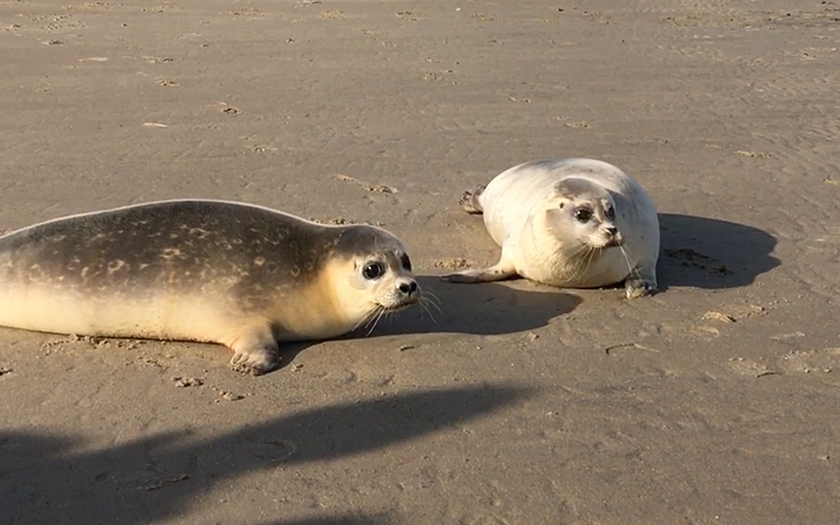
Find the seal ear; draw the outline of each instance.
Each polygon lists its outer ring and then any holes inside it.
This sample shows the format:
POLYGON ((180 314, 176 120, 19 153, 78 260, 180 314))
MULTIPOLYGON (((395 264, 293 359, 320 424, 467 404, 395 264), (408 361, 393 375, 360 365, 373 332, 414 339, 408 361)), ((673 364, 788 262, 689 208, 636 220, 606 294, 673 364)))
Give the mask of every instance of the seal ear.
POLYGON ((572 205, 568 196, 563 194, 555 194, 544 203, 544 211, 552 213, 565 213, 567 208, 572 205))

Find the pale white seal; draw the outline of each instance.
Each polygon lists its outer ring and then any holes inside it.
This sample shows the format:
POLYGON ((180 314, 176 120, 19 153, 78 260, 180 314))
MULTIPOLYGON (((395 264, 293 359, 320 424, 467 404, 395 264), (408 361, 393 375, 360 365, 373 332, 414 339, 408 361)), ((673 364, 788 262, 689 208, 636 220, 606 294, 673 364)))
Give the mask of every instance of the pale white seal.
POLYGON ((497 265, 483 269, 470 269, 443 277, 452 282, 472 283, 500 280, 517 275, 549 285, 572 288, 594 288, 625 282, 626 298, 634 298, 652 294, 657 290, 656 266, 659 254, 660 232, 656 208, 648 194, 639 183, 615 166, 599 160, 572 158, 531 161, 511 168, 496 176, 489 184, 464 193, 459 203, 467 213, 482 213, 487 230, 503 251, 497 265))
POLYGON ((231 367, 257 376, 276 368, 280 361, 278 342, 329 339, 352 331, 363 323, 419 301, 420 293, 405 247, 397 237, 381 228, 365 225, 323 225, 261 206, 216 200, 172 200, 136 205, 67 217, 37 224, 0 237, 0 325, 37 331, 95 336, 179 340, 220 343, 232 349, 231 367))

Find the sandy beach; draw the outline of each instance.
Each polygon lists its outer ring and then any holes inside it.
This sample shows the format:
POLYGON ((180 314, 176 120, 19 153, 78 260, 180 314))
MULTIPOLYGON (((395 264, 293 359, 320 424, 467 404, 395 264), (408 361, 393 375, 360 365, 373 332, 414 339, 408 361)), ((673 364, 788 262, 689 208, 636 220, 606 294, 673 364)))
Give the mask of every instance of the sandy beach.
POLYGON ((0 232, 75 213, 162 199, 197 197, 251 202, 325 222, 364 222, 383 226, 406 242, 422 287, 436 295, 441 312, 414 307, 382 321, 373 333, 283 347, 283 368, 255 379, 229 370, 227 348, 203 344, 73 337, 0 328, 0 524, 214 524, 225 525, 406 524, 521 525, 554 524, 835 524, 840 517, 840 329, 837 324, 840 251, 840 1, 672 1, 186 0, 144 1, 0 0, 0 232), (658 295, 628 302, 621 289, 561 290, 518 280, 477 285, 448 284, 438 277, 457 268, 493 264, 500 253, 478 218, 458 208, 460 193, 523 161, 549 157, 592 157, 616 164, 643 184, 658 207, 662 236, 658 295))

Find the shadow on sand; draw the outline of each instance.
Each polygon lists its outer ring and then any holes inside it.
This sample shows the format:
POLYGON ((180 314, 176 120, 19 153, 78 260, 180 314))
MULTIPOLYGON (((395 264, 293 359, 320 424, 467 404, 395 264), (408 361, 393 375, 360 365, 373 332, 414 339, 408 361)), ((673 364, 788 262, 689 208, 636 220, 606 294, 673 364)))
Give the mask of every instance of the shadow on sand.
MULTIPOLYGON (((362 326, 353 332, 336 338, 336 340, 351 340, 400 335, 452 333, 482 335, 500 335, 533 330, 547 325, 551 319, 569 313, 583 301, 579 297, 566 293, 559 289, 532 283, 520 278, 514 281, 474 284, 458 284, 445 282, 438 276, 418 276, 417 280, 424 293, 437 307, 427 304, 425 313, 420 305, 414 305, 405 311, 383 317, 370 334, 369 325, 362 326)), ((291 365, 298 355, 323 341, 289 342, 281 346, 282 359, 279 371, 291 365)))
POLYGON ((375 514, 347 514, 343 515, 318 517, 287 521, 278 521, 259 524, 262 525, 391 525, 398 522, 388 513, 377 513, 375 514))
POLYGON ((659 217, 661 233, 661 251, 658 266, 659 282, 663 290, 670 286, 683 286, 707 289, 720 289, 742 287, 753 283, 758 275, 765 273, 780 265, 780 261, 771 255, 777 242, 773 236, 760 229, 740 224, 715 219, 675 214, 660 213, 659 217))
MULTIPOLYGON (((139 524, 156 522, 182 513, 186 507, 219 486, 228 486, 234 478, 250 473, 314 462, 323 462, 385 448, 491 412, 530 396, 532 392, 524 387, 483 386, 407 393, 356 403, 345 403, 299 412, 203 441, 191 439, 188 431, 151 436, 105 449, 90 451, 73 450, 84 444, 79 439, 22 432, 0 431, 0 507, 4 523, 27 524, 60 523, 74 525, 101 523, 139 524)), ((387 515, 350 515, 284 521, 272 522, 276 525, 346 523, 389 523, 387 515)), ((282 484, 275 489, 283 492, 282 484)))
MULTIPOLYGON (((417 305, 409 312, 399 314, 379 324, 372 335, 416 334, 433 333, 461 333, 479 335, 501 335, 536 329, 547 325, 551 319, 569 313, 580 304, 581 299, 556 288, 534 284, 521 279, 516 282, 469 284, 459 284, 449 283, 436 276, 419 276, 418 282, 426 294, 438 305, 440 310, 428 304, 429 313, 417 314, 417 305)), ((365 335, 357 331, 354 336, 365 335)))

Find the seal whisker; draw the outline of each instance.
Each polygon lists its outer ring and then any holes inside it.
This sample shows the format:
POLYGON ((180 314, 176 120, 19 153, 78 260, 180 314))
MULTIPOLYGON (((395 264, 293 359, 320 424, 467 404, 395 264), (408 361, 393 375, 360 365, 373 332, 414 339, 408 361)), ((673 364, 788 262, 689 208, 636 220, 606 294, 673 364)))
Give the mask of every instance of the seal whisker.
POLYGON ((420 306, 427 312, 434 323, 438 323, 437 322, 434 316, 430 310, 425 303, 429 300, 423 300, 422 297, 419 302, 420 306))
POLYGON ((586 259, 586 264, 582 273, 578 278, 579 278, 586 274, 590 267, 595 257, 599 252, 599 248, 593 248, 589 250, 586 259))
POLYGON ((366 335, 366 336, 370 336, 375 329, 379 322, 386 313, 386 309, 380 306, 372 324, 366 335))
POLYGON ((629 253, 624 246, 619 246, 622 255, 628 267, 628 271, 630 276, 635 277, 638 275, 638 271, 634 267, 631 261, 631 257, 629 253))
POLYGON ((569 267, 567 271, 574 272, 567 277, 566 281, 571 282, 577 279, 581 273, 579 268, 584 261, 583 258, 588 250, 589 246, 584 246, 573 252, 566 258, 566 265, 569 267))
POLYGON ((431 299, 426 299, 426 304, 431 306, 435 308, 438 312, 439 314, 443 315, 442 307, 438 304, 438 300, 434 299, 435 298, 429 298, 431 299))
POLYGON ((432 292, 427 291, 420 299, 421 303, 425 301, 429 304, 435 307, 436 310, 441 314, 443 314, 441 307, 439 305, 440 299, 432 292), (424 295, 428 293, 428 296, 424 295))
POLYGON ((371 313, 364 324, 364 328, 369 328, 375 323, 377 319, 384 307, 378 305, 371 313))
POLYGON ((557 259, 564 263, 563 270, 565 272, 575 271, 575 273, 567 278, 567 281, 575 280, 581 256, 589 249, 588 245, 582 245, 571 252, 561 252, 557 257, 557 259))
POLYGON ((372 326, 374 323, 379 311, 379 309, 377 309, 368 319, 364 325, 363 327, 366 331, 365 337, 366 336, 368 336, 372 330, 372 326))
POLYGON ((569 279, 570 283, 576 281, 585 275, 593 259, 597 249, 589 245, 583 245, 580 249, 575 252, 573 256, 569 258, 572 261, 576 261, 575 272, 569 279))
POLYGON ((351 331, 351 332, 356 330, 364 324, 366 327, 379 308, 382 308, 377 304, 376 307, 361 318, 359 320, 354 326, 351 331))
POLYGON ((595 258, 601 254, 601 248, 591 248, 587 256, 586 261, 586 265, 582 273, 577 277, 579 278, 583 277, 589 270, 595 258))
POLYGON ((387 325, 391 325, 394 321, 400 314, 401 309, 387 310, 387 308, 381 317, 387 325))
POLYGON ((424 296, 427 296, 434 299, 438 301, 440 301, 439 297, 432 291, 430 290, 424 290, 424 296))

